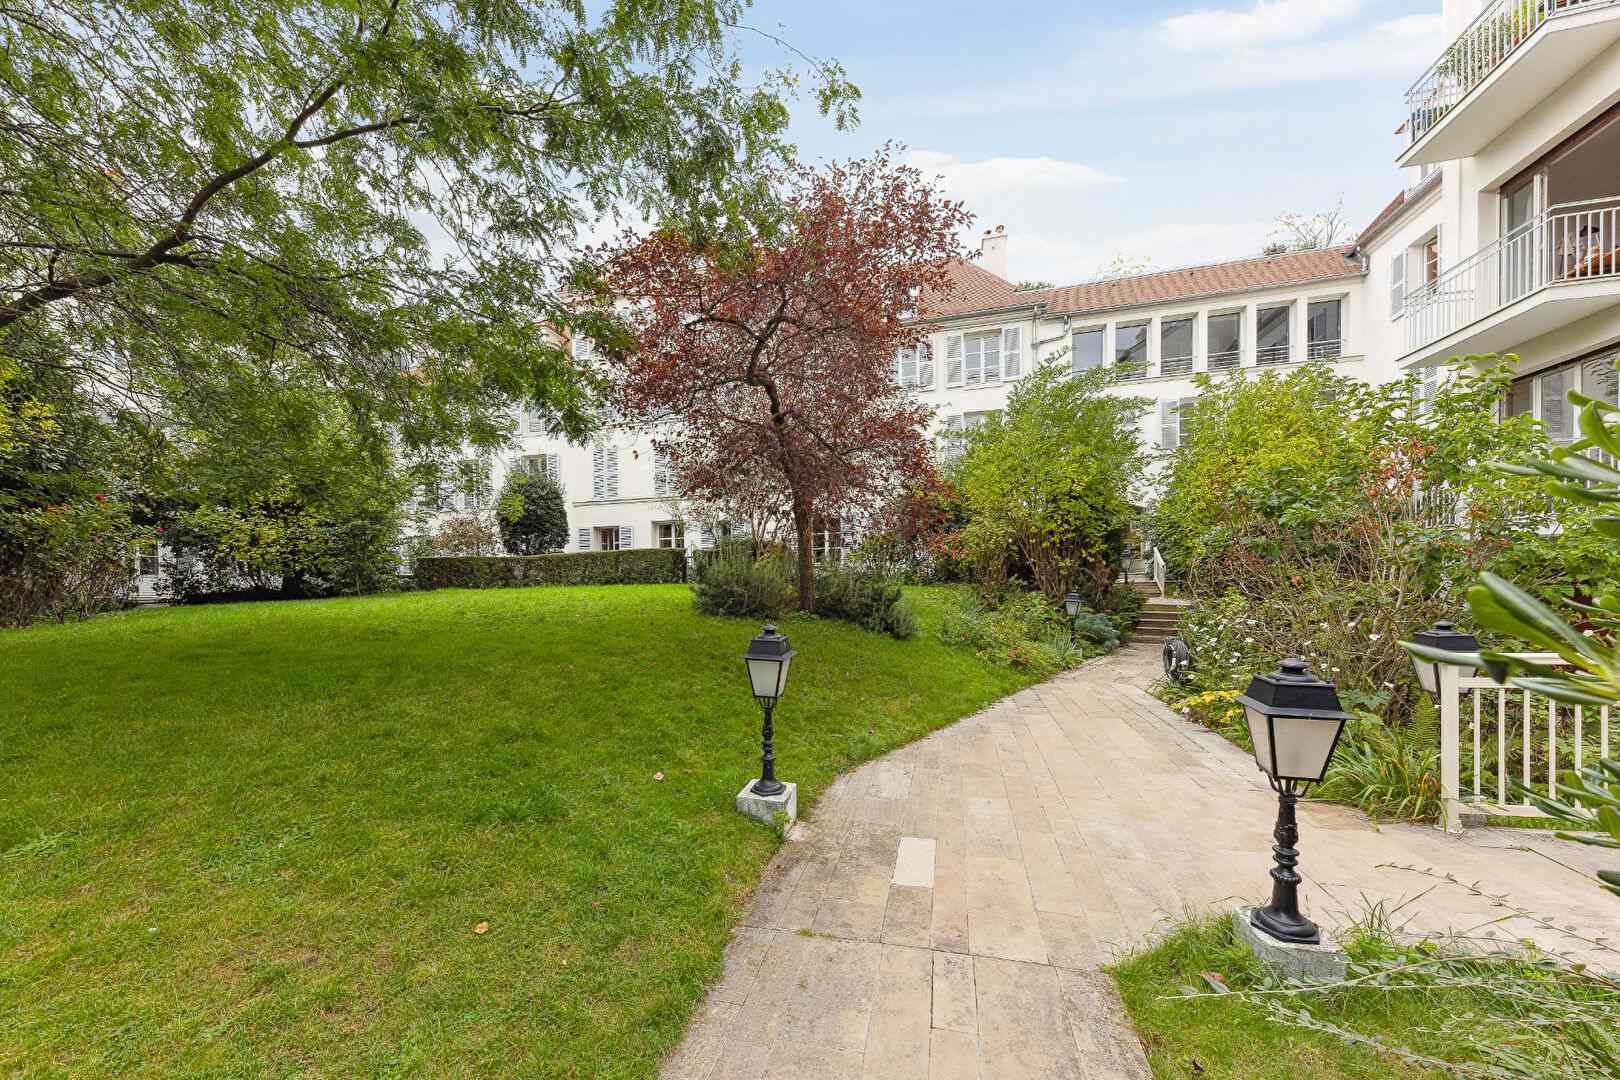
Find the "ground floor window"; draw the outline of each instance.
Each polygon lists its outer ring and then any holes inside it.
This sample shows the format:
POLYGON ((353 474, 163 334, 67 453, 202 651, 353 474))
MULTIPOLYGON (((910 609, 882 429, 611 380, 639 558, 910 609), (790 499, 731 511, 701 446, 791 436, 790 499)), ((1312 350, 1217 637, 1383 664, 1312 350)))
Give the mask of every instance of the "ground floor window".
POLYGON ((815 558, 836 560, 841 557, 844 547, 844 542, 841 524, 837 519, 824 519, 816 523, 812 531, 812 551, 815 558))
POLYGON ((656 522, 655 527, 657 547, 664 548, 684 549, 685 545, 684 522, 656 522))
POLYGON ((1542 421, 1548 438, 1556 442, 1570 442, 1576 438, 1576 407, 1569 402, 1567 395, 1572 390, 1612 403, 1620 404, 1620 372, 1616 372, 1615 363, 1620 356, 1620 344, 1613 344, 1586 356, 1516 378, 1509 388, 1503 403, 1503 415, 1508 416, 1530 415, 1542 421))
POLYGON ((136 544, 135 554, 137 575, 143 577, 157 577, 160 572, 160 563, 158 549, 156 542, 136 544))
POLYGON ((616 526, 609 526, 595 528, 595 538, 594 549, 607 551, 618 550, 626 545, 621 543, 622 537, 622 530, 616 526))

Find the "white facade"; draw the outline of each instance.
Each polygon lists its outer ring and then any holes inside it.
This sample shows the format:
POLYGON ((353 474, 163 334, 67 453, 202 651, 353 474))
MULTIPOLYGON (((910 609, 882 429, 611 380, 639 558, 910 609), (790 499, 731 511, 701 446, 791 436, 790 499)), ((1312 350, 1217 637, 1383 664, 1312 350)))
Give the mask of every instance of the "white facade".
MULTIPOLYGON (((1158 405, 1141 423, 1144 446, 1169 449, 1180 439, 1177 407, 1194 394, 1193 373, 1294 367, 1311 359, 1329 359, 1337 373, 1379 384, 1413 371, 1436 371, 1449 357, 1484 352, 1517 353, 1524 376, 1503 408, 1544 418, 1555 436, 1568 436, 1562 391, 1574 387, 1616 398, 1609 357, 1620 350, 1620 0, 1445 0, 1445 40, 1435 42, 1436 64, 1412 87, 1398 161, 1407 185, 1401 199, 1363 234, 1346 272, 1288 285, 1179 290, 1178 299, 1124 304, 1064 305, 1056 290, 1004 296, 991 308, 932 320, 927 354, 899 359, 896 375, 936 411, 935 430, 964 427, 1005 406, 1011 386, 1040 363, 1086 366, 1128 358, 1140 364, 1141 377, 1117 382, 1113 392, 1152 399, 1158 405), (1279 326, 1286 326, 1287 346, 1275 345, 1279 326)), ((569 550, 704 544, 703 533, 679 530, 680 508, 661 485, 649 437, 614 428, 583 448, 549 437, 521 416, 516 448, 496 464, 496 488, 510 467, 555 468, 564 489, 570 520, 569 550)), ((1005 279, 1017 243, 999 231, 986 236, 980 266, 1005 279)))

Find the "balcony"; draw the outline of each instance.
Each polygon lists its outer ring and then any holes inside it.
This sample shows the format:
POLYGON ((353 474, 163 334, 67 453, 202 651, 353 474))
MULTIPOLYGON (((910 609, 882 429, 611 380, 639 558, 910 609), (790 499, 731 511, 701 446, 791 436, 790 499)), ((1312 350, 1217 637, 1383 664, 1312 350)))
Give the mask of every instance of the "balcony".
POLYGON ((1474 155, 1620 38, 1620 0, 1493 0, 1407 92, 1409 147, 1397 160, 1402 167, 1442 162, 1474 155))
POLYGON ((1620 195, 1555 206, 1512 233, 1471 256, 1407 297, 1403 312, 1406 334, 1405 364, 1466 354, 1509 351, 1533 338, 1620 301, 1620 195))

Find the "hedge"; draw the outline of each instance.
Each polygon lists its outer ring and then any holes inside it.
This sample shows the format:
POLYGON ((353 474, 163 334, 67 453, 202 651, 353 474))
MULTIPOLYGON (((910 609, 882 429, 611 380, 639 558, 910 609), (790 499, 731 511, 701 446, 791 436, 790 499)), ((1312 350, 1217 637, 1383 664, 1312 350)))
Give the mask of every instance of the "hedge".
POLYGON ((418 588, 483 588, 552 585, 645 584, 678 583, 686 581, 686 561, 682 550, 653 548, 612 551, 546 554, 531 556, 459 557, 420 557, 415 564, 415 577, 418 588))

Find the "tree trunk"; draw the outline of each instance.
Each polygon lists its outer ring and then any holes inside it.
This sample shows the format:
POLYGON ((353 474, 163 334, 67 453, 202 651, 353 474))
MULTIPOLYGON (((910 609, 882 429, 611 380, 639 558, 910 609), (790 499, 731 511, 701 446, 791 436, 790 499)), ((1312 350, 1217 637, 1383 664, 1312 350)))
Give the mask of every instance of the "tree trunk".
POLYGON ((799 606, 805 613, 813 613, 815 602, 814 565, 812 544, 813 540, 813 517, 810 512, 796 507, 794 511, 795 522, 798 534, 799 590, 799 606))

